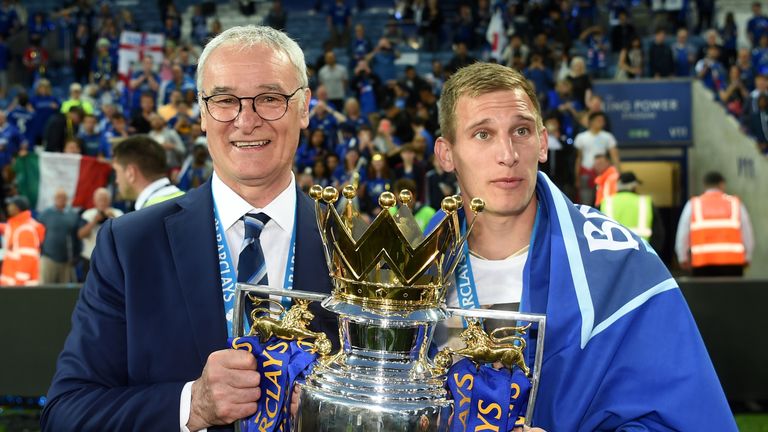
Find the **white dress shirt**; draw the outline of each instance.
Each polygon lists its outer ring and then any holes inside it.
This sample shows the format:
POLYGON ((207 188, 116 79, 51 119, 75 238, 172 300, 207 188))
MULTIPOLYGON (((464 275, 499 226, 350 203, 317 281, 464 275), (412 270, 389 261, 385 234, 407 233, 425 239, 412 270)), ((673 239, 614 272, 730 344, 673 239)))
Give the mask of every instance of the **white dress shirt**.
POLYGON ((135 210, 139 210, 143 208, 149 200, 157 196, 163 196, 180 191, 175 185, 173 185, 167 177, 163 177, 149 184, 137 197, 134 206, 135 210))
MULTIPOLYGON (((244 240, 244 223, 241 219, 245 214, 263 212, 271 218, 265 225, 260 235, 260 242, 266 263, 269 287, 284 288, 284 282, 291 240, 294 229, 297 201, 295 179, 292 173, 290 183, 273 201, 263 208, 255 208, 222 182, 215 171, 212 176, 212 193, 221 224, 225 232, 233 267, 237 268, 240 253, 244 240)), ((192 382, 187 382, 183 388, 180 399, 180 431, 189 432, 186 426, 189 419, 191 404, 191 390, 192 382)))

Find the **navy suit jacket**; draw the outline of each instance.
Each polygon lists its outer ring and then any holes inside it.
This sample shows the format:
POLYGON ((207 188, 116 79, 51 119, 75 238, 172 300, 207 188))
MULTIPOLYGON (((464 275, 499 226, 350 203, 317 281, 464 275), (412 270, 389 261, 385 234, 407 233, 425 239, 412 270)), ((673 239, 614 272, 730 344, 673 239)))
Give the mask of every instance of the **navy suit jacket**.
MULTIPOLYGON (((91 263, 91 269, 72 316, 73 326, 60 356, 41 420, 43 430, 54 431, 112 430, 117 431, 178 431, 180 394, 185 383, 199 378, 208 357, 213 351, 227 348, 227 336, 218 259, 211 187, 210 181, 181 197, 105 222, 100 231, 91 263)), ((294 285, 296 289, 330 293, 331 285, 315 217, 314 202, 298 190, 294 285)), ((332 340, 337 341, 338 331, 335 316, 313 304, 315 316, 313 328, 326 332, 332 340)))

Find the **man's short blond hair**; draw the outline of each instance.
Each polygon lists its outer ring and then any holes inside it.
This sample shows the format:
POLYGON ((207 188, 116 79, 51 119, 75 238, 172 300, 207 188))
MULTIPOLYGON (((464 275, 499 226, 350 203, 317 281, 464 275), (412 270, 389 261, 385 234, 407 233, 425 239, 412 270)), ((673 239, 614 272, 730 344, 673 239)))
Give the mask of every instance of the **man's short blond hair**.
POLYGON ((518 71, 512 68, 493 63, 475 63, 460 69, 447 80, 443 87, 439 104, 439 119, 441 134, 451 142, 455 141, 456 131, 456 107, 461 96, 467 96, 473 98, 492 92, 522 89, 530 99, 535 112, 531 113, 535 116, 537 132, 544 128, 539 104, 535 90, 529 81, 518 71))

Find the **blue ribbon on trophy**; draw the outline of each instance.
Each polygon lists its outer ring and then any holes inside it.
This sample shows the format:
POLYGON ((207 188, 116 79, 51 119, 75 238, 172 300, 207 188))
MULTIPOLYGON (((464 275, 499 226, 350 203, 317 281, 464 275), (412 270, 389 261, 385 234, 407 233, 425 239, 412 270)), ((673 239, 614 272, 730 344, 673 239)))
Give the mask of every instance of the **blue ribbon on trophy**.
POLYGON ((516 427, 522 426, 525 420, 524 415, 531 386, 530 380, 518 367, 511 371, 506 368, 496 369, 489 365, 478 366, 471 360, 465 358, 452 365, 447 374, 447 385, 454 402, 454 411, 450 428, 450 432, 458 432, 483 430, 511 431, 516 427))
POLYGON ((252 353, 257 359, 257 368, 260 372, 262 377, 260 385, 262 396, 258 402, 258 408, 255 414, 247 418, 240 420, 240 432, 260 432, 287 431, 291 429, 288 408, 290 401, 290 393, 296 380, 301 380, 310 373, 317 357, 315 352, 314 344, 302 341, 287 341, 272 337, 263 344, 258 336, 244 336, 246 337, 229 338, 229 345, 234 349, 245 350, 252 353))

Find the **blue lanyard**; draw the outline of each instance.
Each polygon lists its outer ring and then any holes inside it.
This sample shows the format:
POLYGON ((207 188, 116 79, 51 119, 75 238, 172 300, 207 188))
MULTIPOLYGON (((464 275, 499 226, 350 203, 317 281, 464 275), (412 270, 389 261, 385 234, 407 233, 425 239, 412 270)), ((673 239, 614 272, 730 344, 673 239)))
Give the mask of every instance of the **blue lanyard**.
MULTIPOLYGON (((463 256, 460 261, 455 270, 455 276, 457 288, 457 295, 459 307, 463 309, 480 308, 481 306, 478 299, 477 289, 472 269, 468 245, 469 239, 467 238, 464 243, 462 252, 463 256)), ((533 248, 536 231, 539 225, 540 203, 537 202, 537 211, 529 245, 529 251, 533 248)), ((460 231, 462 235, 466 235, 466 217, 461 221, 461 227, 460 231)), ((525 298, 525 285, 523 288, 523 298, 525 298)), ((466 329, 467 324, 466 320, 462 320, 466 329)), ((521 301, 520 310, 523 310, 522 299, 521 301)))
MULTIPOLYGON (((468 246, 469 240, 468 238, 464 240, 461 262, 456 266, 455 274, 457 289, 457 295, 459 306, 463 309, 481 308, 478 298, 476 284, 474 278, 470 260, 470 255, 468 246)), ((466 219, 463 218, 460 231, 462 235, 466 235, 466 219)), ((464 322, 466 328, 466 319, 464 322)))
MULTIPOLYGON (((229 337, 234 337, 233 324, 235 289, 237 280, 236 269, 233 264, 230 248, 228 247, 225 230, 222 225, 216 203, 214 197, 214 210, 218 259, 222 288, 224 311, 227 323, 227 329, 229 337)), ((297 218, 295 217, 293 230, 290 243, 284 281, 284 289, 291 290, 293 286, 293 281, 295 261, 295 247, 297 218)), ((281 303, 286 310, 291 306, 291 298, 287 297, 281 297, 281 303)), ((243 325, 247 325, 248 320, 246 318, 243 325)))

